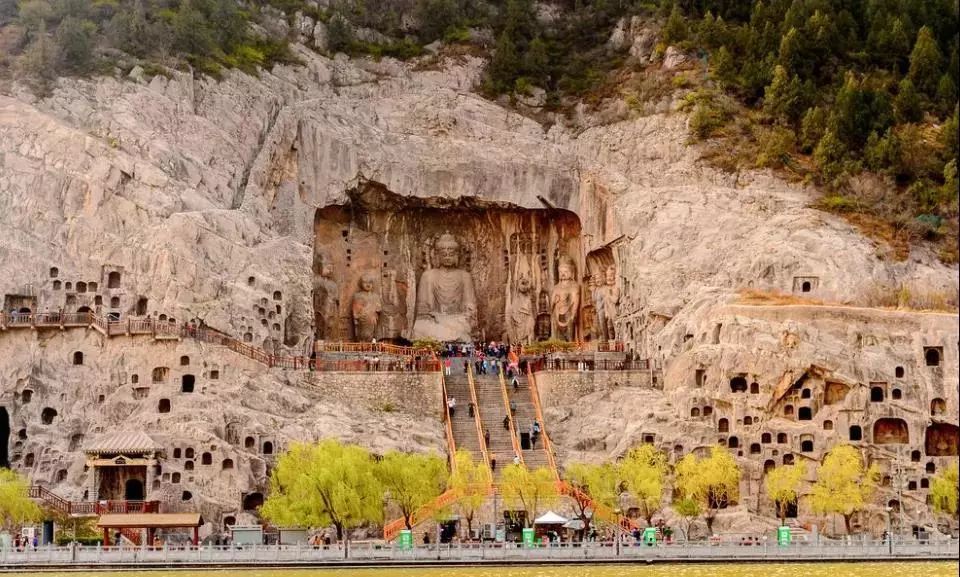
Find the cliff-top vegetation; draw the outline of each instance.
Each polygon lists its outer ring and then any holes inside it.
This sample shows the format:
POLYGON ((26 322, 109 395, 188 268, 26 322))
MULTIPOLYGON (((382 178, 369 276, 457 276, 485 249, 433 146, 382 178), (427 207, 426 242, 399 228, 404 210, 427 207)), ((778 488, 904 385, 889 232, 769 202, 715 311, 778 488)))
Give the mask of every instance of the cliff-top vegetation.
POLYGON ((960 67, 957 2, 951 0, 557 0, 157 0, 0 0, 0 74, 20 74, 42 90, 57 76, 104 73, 139 62, 148 72, 190 67, 197 73, 217 76, 226 67, 252 72, 277 62, 294 62, 289 44, 302 32, 295 24, 304 17, 325 24, 325 51, 411 58, 446 45, 490 57, 479 91, 486 96, 524 102, 539 94, 538 112, 568 113, 581 101, 597 106, 621 99, 637 114, 672 93, 689 113, 693 139, 705 142, 705 153, 718 167, 733 171, 756 167, 772 168, 789 178, 817 183, 826 191, 818 207, 841 214, 869 234, 888 240, 902 259, 916 241, 933 241, 945 262, 958 260, 958 91, 960 67), (614 30, 631 21, 656 34, 650 58, 631 58, 628 46, 609 41, 614 30), (669 46, 687 56, 687 64, 665 73, 660 64, 669 46))

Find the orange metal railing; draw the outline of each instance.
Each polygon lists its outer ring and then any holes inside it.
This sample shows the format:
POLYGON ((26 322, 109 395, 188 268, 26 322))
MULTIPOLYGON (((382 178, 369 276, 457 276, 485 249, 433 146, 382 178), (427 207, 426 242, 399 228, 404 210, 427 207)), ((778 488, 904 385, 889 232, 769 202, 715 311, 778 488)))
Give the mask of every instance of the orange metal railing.
POLYGON ((502 396, 505 406, 506 413, 509 419, 510 425, 511 442, 514 450, 515 456, 519 457, 520 463, 524 463, 523 454, 516 429, 514 416, 511 410, 505 379, 502 362, 499 367, 498 373, 502 396))
POLYGON ((547 432, 545 420, 543 414, 539 393, 534 375, 529 366, 527 368, 527 380, 532 401, 534 405, 536 418, 540 425, 541 431, 540 433, 543 438, 543 449, 546 453, 548 464, 557 479, 560 478, 550 438, 547 432))
MULTIPOLYGON (((468 373, 468 386, 470 393, 471 401, 474 407, 474 420, 481 450, 481 454, 484 465, 489 469, 490 463, 489 456, 484 435, 479 401, 476 391, 474 377, 471 369, 468 373)), ((469 363, 469 360, 465 361, 469 363)))

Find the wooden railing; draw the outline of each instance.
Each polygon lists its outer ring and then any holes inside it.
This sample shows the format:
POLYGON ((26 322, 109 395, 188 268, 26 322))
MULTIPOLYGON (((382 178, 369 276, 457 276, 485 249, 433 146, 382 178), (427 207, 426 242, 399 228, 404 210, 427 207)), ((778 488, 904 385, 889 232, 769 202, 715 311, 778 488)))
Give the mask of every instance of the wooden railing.
POLYGON ((553 472, 556 478, 560 478, 550 438, 547 432, 546 425, 541 405, 539 392, 536 383, 535 377, 528 364, 527 371, 527 381, 529 388, 532 401, 534 405, 536 418, 541 428, 540 434, 543 438, 543 448, 546 452, 548 465, 553 472))
POLYGON ((171 339, 188 338, 225 347, 236 353, 271 367, 298 370, 353 372, 431 372, 441 370, 441 365, 433 353, 427 350, 389 344, 359 343, 336 343, 340 350, 347 352, 380 352, 386 354, 404 356, 399 360, 395 359, 375 361, 357 360, 320 360, 302 356, 272 354, 238 340, 217 330, 192 324, 181 324, 149 318, 130 317, 125 320, 115 320, 89 312, 73 313, 12 313, 0 312, 0 328, 60 328, 91 327, 109 337, 123 335, 152 335, 158 339, 171 339))
POLYGON ((517 433, 515 423, 515 419, 511 409, 504 375, 503 364, 499 364, 498 374, 502 397, 505 405, 506 413, 509 419, 511 440, 515 455, 519 457, 520 463, 524 463, 523 454, 517 433))
POLYGON ((611 341, 604 342, 596 341, 575 341, 559 343, 551 346, 535 345, 519 346, 520 354, 534 355, 555 353, 596 352, 625 352, 625 346, 623 342, 611 341))
MULTIPOLYGON (((481 456, 485 467, 489 468, 490 462, 488 451, 485 440, 479 403, 472 371, 468 371, 468 385, 470 396, 474 409, 474 420, 481 450, 481 456)), ((469 360, 464 361, 469 364, 469 360)))
MULTIPOLYGON (((449 489, 434 500, 417 510, 411 517, 411 526, 415 526, 420 523, 432 517, 439 511, 457 501, 460 497, 459 492, 453 489, 449 489)), ((390 522, 384 525, 384 540, 389 542, 393 540, 398 536, 400 531, 406 528, 406 520, 402 517, 390 522)))
POLYGON ((546 371, 650 371, 651 363, 649 359, 641 359, 629 361, 608 360, 604 359, 600 360, 580 360, 555 358, 553 359, 539 358, 528 362, 529 369, 535 372, 546 371))
POLYGON ((160 503, 156 501, 70 501, 63 498, 46 488, 38 485, 29 486, 28 494, 30 498, 42 501, 53 509, 66 515, 79 516, 95 516, 105 514, 153 513, 159 513, 160 503))
POLYGON ((358 342, 335 342, 317 341, 314 345, 314 351, 318 353, 331 352, 362 353, 379 353, 402 356, 432 355, 433 351, 427 349, 396 345, 390 343, 358 342))

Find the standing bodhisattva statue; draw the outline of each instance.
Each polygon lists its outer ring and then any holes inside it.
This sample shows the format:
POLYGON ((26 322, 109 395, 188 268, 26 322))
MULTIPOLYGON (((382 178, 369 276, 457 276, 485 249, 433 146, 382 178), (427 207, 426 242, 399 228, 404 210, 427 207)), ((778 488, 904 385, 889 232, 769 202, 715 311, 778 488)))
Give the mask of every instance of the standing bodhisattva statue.
POLYGON ((576 266, 572 259, 565 255, 560 257, 558 268, 559 281, 554 285, 551 296, 552 317, 555 334, 555 338, 571 342, 576 339, 576 325, 580 304, 580 285, 575 281, 576 266))
POLYGON ((468 271, 458 268, 460 246, 456 239, 448 233, 444 233, 437 241, 435 246, 439 267, 426 270, 420 277, 416 298, 416 318, 413 330, 413 338, 433 338, 443 342, 454 341, 469 342, 473 340, 477 319, 477 306, 473 281, 468 271))

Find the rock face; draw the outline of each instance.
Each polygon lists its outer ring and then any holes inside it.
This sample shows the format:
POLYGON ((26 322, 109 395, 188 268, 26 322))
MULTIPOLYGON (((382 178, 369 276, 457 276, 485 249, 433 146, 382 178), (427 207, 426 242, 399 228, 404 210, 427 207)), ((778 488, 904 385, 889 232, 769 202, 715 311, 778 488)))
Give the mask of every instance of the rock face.
MULTIPOLYGON (((615 457, 648 430, 666 449, 688 451, 736 435, 745 464, 762 463, 749 446, 758 441, 765 460, 775 448, 754 439, 764 427, 787 433, 797 459, 818 458, 857 420, 876 459, 891 453, 873 437, 902 440, 902 425, 873 418, 903 419, 911 450, 925 451, 925 435, 938 422, 947 440, 956 421, 957 317, 833 309, 753 308, 730 304, 737 290, 777 291, 848 304, 881 284, 942 293, 956 302, 958 269, 944 266, 922 249, 898 263, 843 221, 809 208, 812 192, 760 173, 731 176, 705 167, 687 144, 684 117, 666 114, 589 127, 542 126, 471 93, 483 63, 470 58, 429 71, 392 61, 328 59, 302 49, 302 67, 278 67, 255 78, 232 72, 221 82, 175 73, 137 82, 116 79, 62 80, 51 97, 39 101, 22 91, 0 97, 0 292, 9 308, 95 310, 106 314, 200 321, 267 351, 303 352, 314 336, 315 256, 318 218, 325 208, 346 205, 359 184, 375 180, 393 195, 443 201, 473 199, 515 210, 566 210, 579 222, 578 275, 616 265, 620 295, 614 331, 636 355, 661 362, 665 379, 661 389, 619 388, 569 397, 552 408, 561 458, 615 457), (784 400, 804 373, 811 384, 810 423, 786 419, 784 400), (842 415, 823 403, 834 381, 850 388, 842 415), (940 348, 940 377, 920 361, 926 347, 940 348), (874 406, 862 397, 872 382, 884 382, 884 402, 874 406), (761 394, 733 392, 730 381, 740 375, 761 394), (710 418, 689 416, 697 399, 714 409, 710 418), (929 416, 932 400, 943 399, 944 413, 929 416), (729 433, 714 429, 726 417, 729 433), (809 434, 814 450, 802 450, 809 434)), ((262 491, 269 459, 258 452, 266 438, 278 449, 293 440, 335 435, 385 449, 444 450, 441 424, 410 404, 384 411, 386 392, 355 399, 317 392, 358 386, 324 374, 313 378, 257 365, 221 347, 74 331, 0 332, 0 404, 9 416, 11 463, 34 479, 78 499, 88 482, 83 471, 82 439, 120 426, 144 429, 167 449, 159 492, 175 496, 188 489, 212 520, 239 514, 241 494, 262 491), (172 451, 188 447, 235 463, 232 473, 198 465, 191 477, 172 451), (176 393, 185 373, 196 378, 195 393, 176 393), (50 425, 42 424, 45 406, 58 411, 50 425), (169 367, 166 379, 152 383, 156 367, 169 367), (170 413, 158 413, 161 398, 170 399, 170 413), (227 426, 236 420, 244 431, 228 435, 227 426), (74 351, 84 352, 83 366, 72 364, 74 351), (245 447, 248 429, 257 444, 245 447)), ((421 407, 436 407, 426 379, 421 407)), ((352 280, 337 270, 338 287, 352 280)))

